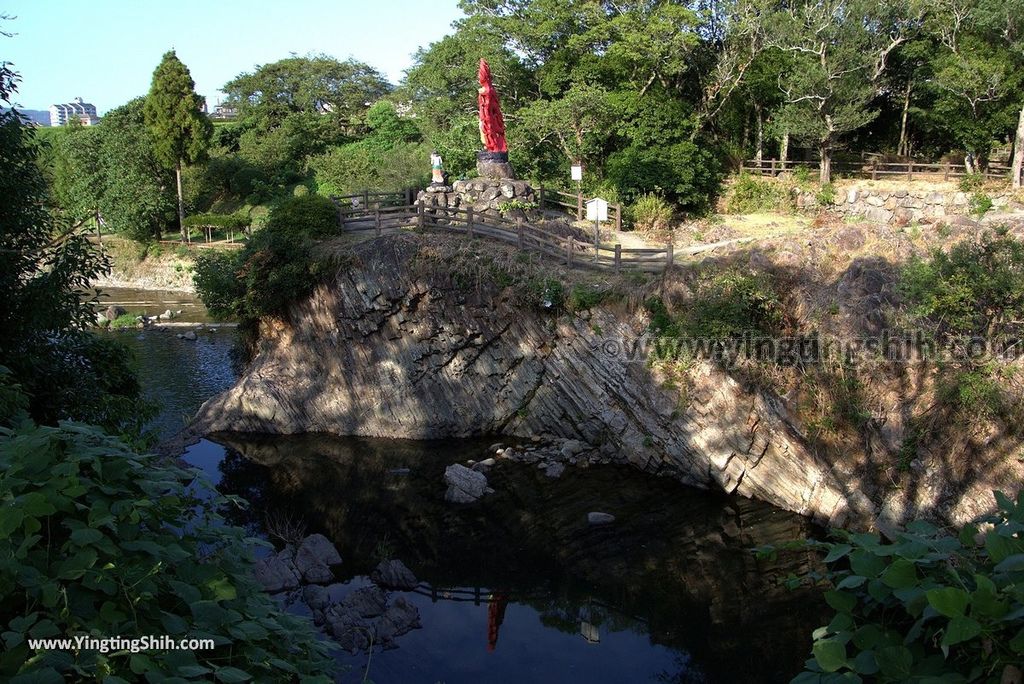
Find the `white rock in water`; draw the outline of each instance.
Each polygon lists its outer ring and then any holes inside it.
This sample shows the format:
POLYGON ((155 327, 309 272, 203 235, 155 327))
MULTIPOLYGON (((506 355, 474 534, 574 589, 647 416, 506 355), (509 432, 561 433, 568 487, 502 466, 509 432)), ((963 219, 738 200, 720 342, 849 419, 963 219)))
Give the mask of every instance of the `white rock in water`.
POLYGON ((602 512, 589 512, 587 515, 587 520, 590 525, 594 526, 608 524, 615 521, 615 516, 602 512))
POLYGON ((460 464, 454 464, 447 467, 445 471, 444 479, 448 487, 445 497, 447 501, 457 503, 471 503, 477 500, 484 494, 487 487, 487 479, 484 474, 470 469, 460 464))
POLYGON ((197 341, 197 333, 193 330, 189 330, 182 335, 182 339, 193 341, 197 341))

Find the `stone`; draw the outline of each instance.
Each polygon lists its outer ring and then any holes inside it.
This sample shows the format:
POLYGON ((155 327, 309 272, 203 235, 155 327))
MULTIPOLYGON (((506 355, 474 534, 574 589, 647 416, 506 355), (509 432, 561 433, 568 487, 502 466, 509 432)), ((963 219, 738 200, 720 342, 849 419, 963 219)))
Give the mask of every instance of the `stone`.
POLYGON ((478 175, 484 178, 493 179, 511 179, 516 176, 510 163, 506 161, 480 160, 479 158, 476 166, 478 175))
POLYGON ((376 586, 360 588, 350 593, 332 609, 336 614, 341 615, 348 613, 363 618, 372 618, 382 615, 387 608, 386 596, 383 590, 376 586))
POLYGON ((496 459, 492 457, 483 460, 479 462, 475 463, 471 466, 472 470, 485 473, 492 467, 496 464, 496 459))
POLYGON ((864 200, 866 204, 876 207, 882 207, 885 201, 876 195, 870 195, 864 200))
POLYGON ((580 453, 586 449, 586 445, 582 442, 578 440, 567 440, 562 444, 561 453, 566 458, 574 456, 580 453))
POLYGON ((412 630, 421 626, 419 613, 417 608, 403 596, 398 596, 388 608, 383 617, 387 623, 390 623, 391 631, 388 637, 400 636, 412 630))
POLYGON ((333 573, 329 567, 340 564, 342 560, 335 547, 323 534, 314 534, 305 538, 299 546, 294 559, 294 564, 302 579, 311 583, 323 583, 333 581, 333 573))
POLYGON ((552 463, 547 465, 545 469, 545 475, 550 478, 558 478, 564 473, 565 469, 565 465, 561 463, 552 463))
POLYGON ((290 549, 286 549, 269 557, 258 560, 255 565, 254 570, 255 579, 268 593, 275 593, 283 590, 297 588, 300 583, 300 575, 291 559, 290 549))
POLYGON ((615 521, 615 516, 604 512, 588 512, 587 517, 587 521, 589 525, 594 526, 609 524, 615 521))
POLYGON ((175 314, 169 309, 168 309, 157 317, 160 319, 163 320, 170 320, 174 318, 175 314))
POLYGON ((370 578, 375 584, 387 588, 406 590, 414 589, 418 584, 416 577, 400 560, 395 559, 380 562, 371 573, 370 578))
POLYGON ((444 498, 448 501, 455 503, 470 503, 474 502, 484 495, 488 483, 486 476, 479 472, 474 471, 460 464, 452 464, 445 469, 444 481, 449 486, 444 498))
POLYGON ((839 246, 848 251, 858 249, 864 245, 866 240, 864 233, 859 229, 853 226, 848 226, 839 230, 836 237, 839 246))
POLYGON ((110 322, 128 313, 126 309, 117 305, 111 305, 102 313, 110 322))
POLYGON ((190 330, 181 335, 182 339, 190 341, 197 341, 197 335, 194 330, 190 330))
POLYGON ((329 592, 325 587, 317 585, 308 585, 303 588, 302 595, 302 600, 314 613, 324 611, 329 606, 331 601, 329 592))

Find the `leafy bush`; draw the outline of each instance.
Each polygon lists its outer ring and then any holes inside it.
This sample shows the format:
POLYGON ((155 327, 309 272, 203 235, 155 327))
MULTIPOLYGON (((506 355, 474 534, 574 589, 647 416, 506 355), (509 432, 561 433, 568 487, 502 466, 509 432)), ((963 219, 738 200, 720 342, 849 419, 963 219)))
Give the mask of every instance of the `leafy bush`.
POLYGON ((337 207, 328 198, 316 195, 294 196, 282 201, 273 207, 269 215, 266 228, 263 232, 270 231, 275 233, 301 236, 320 237, 336 233, 338 229, 337 207))
POLYGON ((597 306, 606 299, 609 293, 608 290, 600 289, 596 287, 580 284, 576 284, 570 290, 566 298, 566 308, 570 311, 582 311, 591 309, 597 306))
MULTIPOLYGON (((425 145, 417 143, 401 143, 389 148, 383 149, 366 140, 333 148, 309 160, 308 167, 315 180, 317 192, 322 195, 341 195, 359 192, 364 189, 391 191, 410 186, 423 187, 429 182, 430 166, 430 149, 425 145)), ((446 159, 446 166, 451 169, 450 164, 446 159)))
POLYGON ((829 624, 814 631, 813 657, 805 663, 807 671, 793 679, 793 684, 836 682, 1003 682, 1024 661, 1024 494, 1015 502, 996 492, 999 511, 984 522, 989 526, 985 531, 973 524, 965 526, 955 538, 922 521, 915 522, 886 542, 876 534, 857 534, 839 530, 835 543, 810 542, 826 551, 824 578, 812 573, 805 578, 813 582, 824 580, 831 585, 824 598, 836 613, 829 624))
POLYGON ((659 231, 669 229, 673 214, 671 206, 661 197, 655 194, 647 193, 638 197, 630 209, 635 229, 646 231, 659 231))
POLYGON ((642 195, 650 193, 660 194, 667 200, 692 211, 705 211, 711 207, 713 199, 717 193, 721 174, 716 155, 710 146, 696 144, 687 141, 664 146, 633 145, 608 157, 606 169, 608 179, 615 185, 622 197, 629 201, 634 201, 642 195))
POLYGON ((836 197, 836 191, 834 185, 831 183, 825 183, 820 188, 816 195, 816 199, 819 205, 826 206, 831 205, 834 201, 836 197))
POLYGON ((959 187, 962 192, 967 193, 973 192, 981 189, 984 184, 984 175, 977 172, 971 172, 962 177, 959 182, 959 187))
POLYGON ((500 202, 497 207, 500 212, 505 213, 517 210, 533 210, 538 208, 537 203, 516 199, 500 202))
POLYGON ((992 209, 993 205, 993 200, 986 194, 982 192, 976 192, 971 196, 969 204, 970 212, 980 217, 982 216, 992 209))
POLYGON ((189 488, 196 475, 157 457, 133 453, 122 442, 88 426, 70 423, 44 428, 24 421, 16 430, 0 429, 0 614, 5 652, 0 662, 0 677, 8 681, 62 681, 68 679, 119 682, 145 677, 149 681, 162 681, 164 677, 206 681, 287 680, 301 676, 327 680, 333 664, 309 623, 282 611, 252 580, 252 561, 243 529, 228 526, 216 511, 219 506, 242 504, 241 500, 219 496, 195 497, 189 488), (162 635, 178 638, 214 638, 216 647, 208 651, 99 652, 89 650, 32 652, 27 638, 162 635))
POLYGON ((959 242, 947 254, 938 249, 932 253, 930 260, 912 259, 902 271, 900 288, 915 316, 932 324, 940 335, 991 336, 1019 333, 1024 315, 1024 243, 1011 236, 1002 236, 985 233, 978 242, 959 242))
POLYGON ((700 274, 692 284, 691 302, 685 308, 680 320, 681 332, 689 337, 705 339, 721 339, 741 336, 745 334, 766 335, 778 332, 783 318, 781 298, 773 283, 766 275, 731 268, 723 270, 709 270, 700 274))
POLYGON ((204 228, 208 227, 225 229, 226 230, 242 230, 246 228, 250 225, 250 220, 248 216, 237 214, 223 214, 206 213, 202 214, 196 214, 186 217, 183 224, 188 228, 204 228))
POLYGON ((795 209, 792 197, 787 187, 781 183, 769 180, 757 178, 749 174, 740 174, 729 189, 726 198, 726 212, 731 213, 746 213, 791 211, 795 209))

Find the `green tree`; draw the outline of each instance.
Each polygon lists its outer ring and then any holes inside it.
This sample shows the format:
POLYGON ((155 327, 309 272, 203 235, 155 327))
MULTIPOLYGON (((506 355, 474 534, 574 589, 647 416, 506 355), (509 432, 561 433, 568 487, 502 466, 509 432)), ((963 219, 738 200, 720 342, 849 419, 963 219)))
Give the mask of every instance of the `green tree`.
POLYGON ((152 85, 145 101, 144 111, 146 124, 152 131, 157 157, 168 166, 175 169, 177 188, 179 223, 183 240, 187 240, 187 230, 184 225, 185 216, 181 174, 183 164, 196 162, 203 158, 209 146, 212 134, 212 125, 209 119, 202 111, 203 98, 195 93, 193 81, 187 68, 172 50, 165 54, 153 75, 152 85))

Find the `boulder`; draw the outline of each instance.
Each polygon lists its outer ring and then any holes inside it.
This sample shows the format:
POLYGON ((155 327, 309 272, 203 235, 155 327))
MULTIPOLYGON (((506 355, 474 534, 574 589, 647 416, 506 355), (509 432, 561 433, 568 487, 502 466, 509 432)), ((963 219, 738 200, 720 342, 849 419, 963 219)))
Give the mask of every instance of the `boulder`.
POLYGON ((104 317, 111 321, 112 321, 125 314, 129 312, 121 306, 113 305, 107 308, 103 313, 104 317))
POLYGON ((487 487, 487 479, 485 475, 459 464, 452 464, 445 469, 444 481, 449 486, 445 496, 446 501, 457 503, 471 503, 476 501, 484 494, 487 487))
POLYGON ((561 463, 550 463, 545 469, 545 475, 550 478, 558 478, 563 474, 565 470, 565 466, 561 463))
POLYGON ((615 516, 602 512, 589 512, 587 515, 587 521, 589 525, 594 526, 609 524, 615 521, 615 516))
POLYGON ((256 579, 265 591, 272 593, 295 588, 299 586, 301 577, 291 558, 291 552, 288 548, 270 557, 258 560, 255 565, 254 574, 256 579))
POLYGON ((400 560, 393 559, 381 562, 371 573, 370 577, 373 582, 382 587, 405 590, 414 589, 418 584, 416 577, 400 560))
POLYGON ((181 338, 186 340, 193 341, 197 341, 197 335, 194 330, 190 330, 181 335, 181 338))
POLYGON ((304 581, 312 583, 324 583, 332 581, 334 576, 329 566, 341 564, 342 560, 335 547, 327 538, 320 534, 312 534, 302 541, 295 555, 294 564, 296 569, 304 581))

